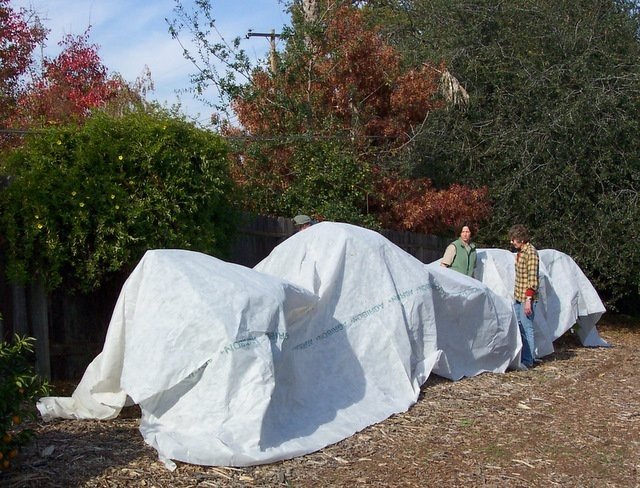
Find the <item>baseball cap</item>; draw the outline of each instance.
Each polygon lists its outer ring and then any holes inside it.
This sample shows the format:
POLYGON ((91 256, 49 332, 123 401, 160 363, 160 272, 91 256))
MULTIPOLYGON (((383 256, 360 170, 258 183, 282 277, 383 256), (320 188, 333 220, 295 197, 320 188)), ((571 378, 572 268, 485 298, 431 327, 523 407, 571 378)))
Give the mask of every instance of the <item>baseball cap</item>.
POLYGON ((298 226, 306 224, 311 223, 311 219, 309 216, 301 214, 302 215, 296 215, 293 220, 295 225, 298 226))

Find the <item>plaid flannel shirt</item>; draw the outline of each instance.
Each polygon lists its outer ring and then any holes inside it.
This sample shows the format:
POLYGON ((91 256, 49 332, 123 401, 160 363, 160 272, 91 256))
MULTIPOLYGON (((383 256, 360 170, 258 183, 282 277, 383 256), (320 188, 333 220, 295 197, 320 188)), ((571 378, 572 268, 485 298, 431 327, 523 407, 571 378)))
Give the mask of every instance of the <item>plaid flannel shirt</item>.
POLYGON ((514 295, 515 300, 519 302, 524 302, 526 297, 532 297, 533 301, 537 299, 537 294, 539 283, 539 256, 534 246, 529 243, 525 243, 517 254, 515 268, 516 273, 514 295))

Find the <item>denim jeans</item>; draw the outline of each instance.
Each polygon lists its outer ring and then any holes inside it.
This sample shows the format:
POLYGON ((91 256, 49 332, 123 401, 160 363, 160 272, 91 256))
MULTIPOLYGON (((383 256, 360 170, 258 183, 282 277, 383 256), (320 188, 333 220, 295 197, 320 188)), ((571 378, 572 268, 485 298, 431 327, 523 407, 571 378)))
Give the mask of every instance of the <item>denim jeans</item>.
POLYGON ((525 366, 530 367, 534 364, 535 351, 534 330, 533 320, 535 315, 536 302, 532 302, 532 316, 526 317, 524 303, 520 303, 516 302, 514 305, 518 321, 519 328, 523 344, 521 354, 521 361, 525 366))

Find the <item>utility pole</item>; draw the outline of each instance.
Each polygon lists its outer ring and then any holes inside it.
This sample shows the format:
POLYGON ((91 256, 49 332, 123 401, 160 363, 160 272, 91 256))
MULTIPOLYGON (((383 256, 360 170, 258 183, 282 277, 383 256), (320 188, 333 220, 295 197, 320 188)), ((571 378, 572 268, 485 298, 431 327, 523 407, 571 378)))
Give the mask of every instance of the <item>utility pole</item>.
POLYGON ((246 36, 247 39, 254 37, 262 37, 269 38, 270 46, 270 61, 272 74, 275 74, 277 66, 276 65, 276 49, 275 42, 276 38, 280 38, 283 34, 276 34, 274 29, 270 33, 266 33, 254 32, 251 30, 249 30, 246 36))

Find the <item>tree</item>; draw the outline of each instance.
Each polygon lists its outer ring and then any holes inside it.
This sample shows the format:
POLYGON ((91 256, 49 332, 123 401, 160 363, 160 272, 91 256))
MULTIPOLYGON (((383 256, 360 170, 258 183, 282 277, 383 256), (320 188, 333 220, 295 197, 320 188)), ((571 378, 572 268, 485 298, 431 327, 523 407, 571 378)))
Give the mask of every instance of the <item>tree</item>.
POLYGON ((119 74, 110 74, 100 59, 98 46, 89 42, 90 26, 83 35, 65 37, 58 43, 62 50, 55 58, 43 57, 37 67, 33 57, 34 49, 45 42, 48 32, 33 11, 22 9, 17 12, 8 7, 8 0, 0 0, 0 111, 4 129, 24 130, 49 125, 53 123, 81 122, 95 109, 107 109, 112 113, 119 113, 135 107, 142 108, 150 106, 143 97, 154 87, 149 73, 131 83, 126 81, 119 74))
POLYGON ((121 92, 129 87, 118 77, 109 78, 107 68, 103 65, 98 53, 98 45, 89 44, 89 30, 82 35, 76 36, 68 35, 58 44, 63 48, 61 53, 53 59, 44 58, 42 74, 34 76, 20 98, 20 105, 14 122, 23 128, 46 124, 79 121, 87 117, 92 109, 105 107, 109 102, 117 98, 121 92))
POLYGON ((491 207, 487 188, 473 188, 454 183, 449 186, 446 191, 439 191, 433 188, 431 180, 424 178, 396 178, 386 177, 381 179, 380 185, 384 188, 381 192, 385 199, 379 210, 380 217, 382 224, 385 228, 408 230, 427 234, 448 235, 458 232, 463 225, 477 226, 491 215, 491 207))
POLYGON ((442 102, 436 98, 438 91, 439 69, 428 66, 407 69, 401 66, 398 54, 388 45, 375 29, 368 26, 361 11, 347 5, 327 12, 326 23, 309 46, 304 41, 309 36, 291 35, 287 42, 287 50, 283 54, 279 71, 275 77, 268 70, 257 68, 252 75, 252 83, 244 86, 240 95, 234 99, 233 108, 243 128, 251 134, 278 133, 285 131, 297 133, 313 133, 326 126, 326 119, 332 120, 331 129, 341 129, 365 148, 371 144, 361 138, 376 139, 375 145, 388 145, 387 139, 404 143, 430 112, 442 106, 442 102))
POLYGON ((635 243, 640 227, 638 189, 640 182, 640 107, 639 22, 637 2, 621 0, 595 0, 565 1, 533 0, 524 4, 491 0, 451 2, 437 0, 432 2, 404 1, 376 1, 374 10, 386 19, 387 32, 395 46, 409 59, 429 59, 439 55, 449 60, 449 68, 463 81, 471 96, 469 110, 435 112, 429 126, 416 139, 411 158, 420 162, 416 174, 431 178, 438 187, 455 182, 488 186, 495 211, 479 236, 490 243, 503 246, 508 226, 519 221, 531 227, 536 245, 565 251, 576 259, 611 306, 624 297, 638 297, 640 282, 640 260, 635 243))
POLYGON ((38 44, 43 41, 46 36, 46 32, 39 24, 29 24, 29 13, 25 10, 15 11, 9 5, 9 0, 0 0, 0 119, 4 121, 13 115, 17 105, 17 101, 20 95, 22 86, 21 81, 23 76, 27 74, 31 65, 33 51, 38 44))
POLYGON ((68 289, 92 290, 111 277, 132 270, 146 250, 156 248, 179 248, 196 250, 224 257, 234 229, 234 215, 231 198, 234 193, 229 174, 226 145, 220 137, 161 111, 154 113, 132 113, 115 117, 102 113, 93 114, 83 125, 71 124, 47 128, 29 136, 23 146, 7 155, 4 173, 10 183, 0 194, 0 233, 4 236, 8 276, 15 281, 28 281, 39 275, 52 289, 62 284, 68 289))
MULTIPOLYGON (((390 200, 384 178, 404 179, 403 168, 395 163, 402 148, 421 130, 430 114, 446 105, 439 95, 440 81, 445 71, 444 66, 421 63, 415 66, 404 65, 395 49, 387 43, 378 28, 369 24, 363 11, 347 2, 301 5, 294 2, 291 7, 293 28, 282 33, 287 42, 276 70, 258 67, 249 72, 246 64, 239 63, 248 82, 226 91, 241 128, 225 128, 225 134, 243 137, 243 145, 239 146, 235 172, 247 195, 246 204, 257 210, 280 213, 304 211, 321 218, 339 219, 375 225, 383 213, 395 215, 387 210, 390 200)), ((212 82, 224 91, 229 77, 218 79, 213 76, 214 70, 207 67, 199 69, 198 82, 212 82)), ((203 45, 204 50, 225 61, 229 59, 231 52, 220 43, 203 45)), ((417 228, 422 224, 410 219, 396 220, 389 218, 385 223, 395 228, 417 228)), ((433 191, 425 179, 413 182, 414 193, 433 191)), ((196 21, 190 25, 197 39, 205 38, 196 21)), ((478 221, 487 216, 479 208, 469 219, 478 221)), ((413 202, 392 202, 398 212, 413 202)), ((210 13, 210 7, 201 9, 203 14, 210 13)), ((426 220, 437 214, 422 214, 426 220)), ((442 198, 441 203, 452 201, 442 198)))

